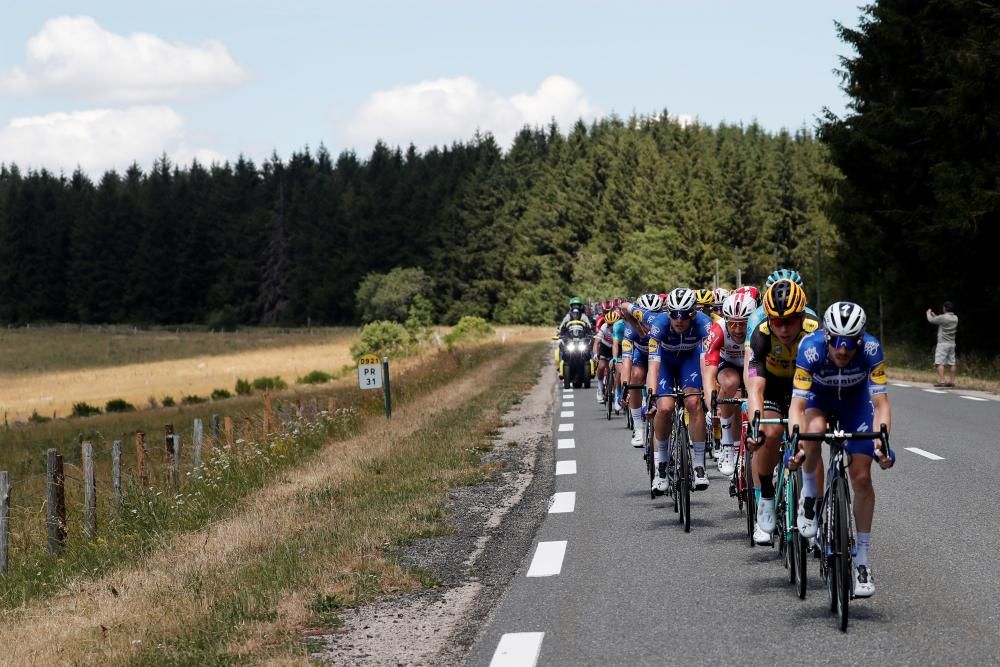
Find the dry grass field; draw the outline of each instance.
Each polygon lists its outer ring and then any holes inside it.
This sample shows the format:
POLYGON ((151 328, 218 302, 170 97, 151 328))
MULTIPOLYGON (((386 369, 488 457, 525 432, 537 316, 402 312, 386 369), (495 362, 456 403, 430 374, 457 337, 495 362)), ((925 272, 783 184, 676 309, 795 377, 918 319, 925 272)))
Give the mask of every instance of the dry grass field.
POLYGON ((74 402, 85 402, 102 408, 109 399, 121 398, 141 408, 153 397, 158 401, 169 395, 179 402, 186 395, 208 396, 217 387, 232 392, 237 378, 251 379, 261 376, 281 376, 289 385, 312 370, 336 371, 351 362, 349 348, 358 332, 352 328, 297 330, 254 329, 230 333, 212 333, 193 331, 138 331, 116 328, 49 327, 0 331, 0 410, 5 411, 10 421, 23 421, 35 411, 44 416, 68 416, 74 402))

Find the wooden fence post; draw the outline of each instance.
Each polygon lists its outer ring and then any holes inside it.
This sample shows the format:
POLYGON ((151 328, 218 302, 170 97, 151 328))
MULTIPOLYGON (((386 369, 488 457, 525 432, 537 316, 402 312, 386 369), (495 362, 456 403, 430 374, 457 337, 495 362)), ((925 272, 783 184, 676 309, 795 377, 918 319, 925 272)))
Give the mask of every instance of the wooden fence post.
POLYGON ((224 436, 226 445, 231 449, 234 445, 233 426, 233 422, 231 417, 227 415, 224 418, 224 436))
POLYGON ((202 452, 203 428, 202 420, 199 417, 193 420, 193 451, 192 455, 194 472, 195 477, 200 477, 201 460, 202 452))
POLYGON ((121 507, 121 454, 122 440, 116 440, 113 442, 112 455, 112 480, 114 495, 114 513, 119 514, 121 507))
POLYGON ((173 424, 166 424, 164 427, 164 432, 165 436, 164 440, 165 448, 165 461, 168 467, 171 464, 173 456, 173 450, 174 442, 173 438, 174 432, 173 424))
POLYGON ((221 418, 218 414, 213 414, 211 418, 212 440, 216 443, 221 443, 222 439, 221 418))
POLYGON ((65 545, 66 529, 65 504, 65 487, 62 457, 55 448, 49 448, 47 452, 47 516, 46 520, 48 537, 48 551, 50 555, 57 555, 65 545))
POLYGON ((145 467, 146 459, 145 432, 137 431, 136 434, 136 474, 141 486, 145 489, 148 485, 149 478, 145 467))
POLYGON ((7 571, 8 563, 9 539, 9 518, 10 496, 10 483, 7 471, 0 471, 0 575, 4 575, 7 571))
POLYGON ((173 485, 178 485, 180 481, 180 458, 181 440, 180 435, 176 434, 171 436, 172 442, 170 468, 170 480, 173 485))
POLYGON ((83 467, 84 502, 83 512, 84 516, 83 535, 89 540, 96 538, 97 528, 96 503, 96 483, 93 452, 93 444, 85 441, 81 446, 82 463, 83 467))
POLYGON ((273 414, 271 397, 268 391, 263 391, 263 398, 264 409, 263 414, 263 423, 264 435, 265 437, 271 433, 273 429, 273 414))

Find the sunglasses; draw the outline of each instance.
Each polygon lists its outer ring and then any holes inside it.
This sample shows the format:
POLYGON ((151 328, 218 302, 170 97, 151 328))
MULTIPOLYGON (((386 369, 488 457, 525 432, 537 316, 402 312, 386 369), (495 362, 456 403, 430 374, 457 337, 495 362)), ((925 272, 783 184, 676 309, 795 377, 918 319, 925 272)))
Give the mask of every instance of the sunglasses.
POLYGON ((826 343, 836 348, 841 348, 847 351, 852 351, 861 345, 861 337, 833 336, 826 336, 826 343))
POLYGON ((768 318, 771 325, 774 326, 783 327, 790 326, 801 321, 803 317, 799 316, 793 316, 789 317, 772 317, 768 318))
POLYGON ((692 312, 688 311, 670 310, 668 312, 670 319, 677 320, 685 320, 689 319, 693 316, 692 312))

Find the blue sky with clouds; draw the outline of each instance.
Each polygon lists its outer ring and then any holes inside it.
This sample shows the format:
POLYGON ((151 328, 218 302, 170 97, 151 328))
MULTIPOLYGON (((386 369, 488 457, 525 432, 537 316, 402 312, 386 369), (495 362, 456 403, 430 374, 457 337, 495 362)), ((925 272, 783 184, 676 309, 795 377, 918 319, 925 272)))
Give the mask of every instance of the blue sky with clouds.
POLYGON ((697 117, 706 123, 758 121, 767 128, 812 126, 824 105, 842 113, 845 99, 833 70, 847 49, 835 36, 834 20, 855 26, 860 12, 856 1, 673 2, 607 3, 587 2, 293 2, 214 0, 142 3, 111 0, 76 2, 38 0, 32 3, 8 3, 0 17, 0 161, 70 171, 77 163, 92 173, 137 161, 144 166, 163 151, 181 161, 231 159, 242 153, 256 159, 323 143, 333 152, 352 147, 366 153, 377 138, 422 146, 469 138, 476 128, 493 131, 503 143, 524 123, 544 123, 553 116, 564 125, 581 116, 658 112, 697 117))

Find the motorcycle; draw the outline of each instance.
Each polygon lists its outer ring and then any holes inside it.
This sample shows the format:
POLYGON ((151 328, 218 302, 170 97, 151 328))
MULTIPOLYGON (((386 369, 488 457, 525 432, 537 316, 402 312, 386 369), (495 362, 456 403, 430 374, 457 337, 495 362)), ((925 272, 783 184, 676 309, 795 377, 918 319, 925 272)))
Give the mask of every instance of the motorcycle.
POLYGON ((591 331, 583 322, 573 321, 566 328, 560 339, 560 351, 559 373, 565 389, 585 387, 589 389, 595 372, 594 362, 592 356, 593 337, 591 331))

